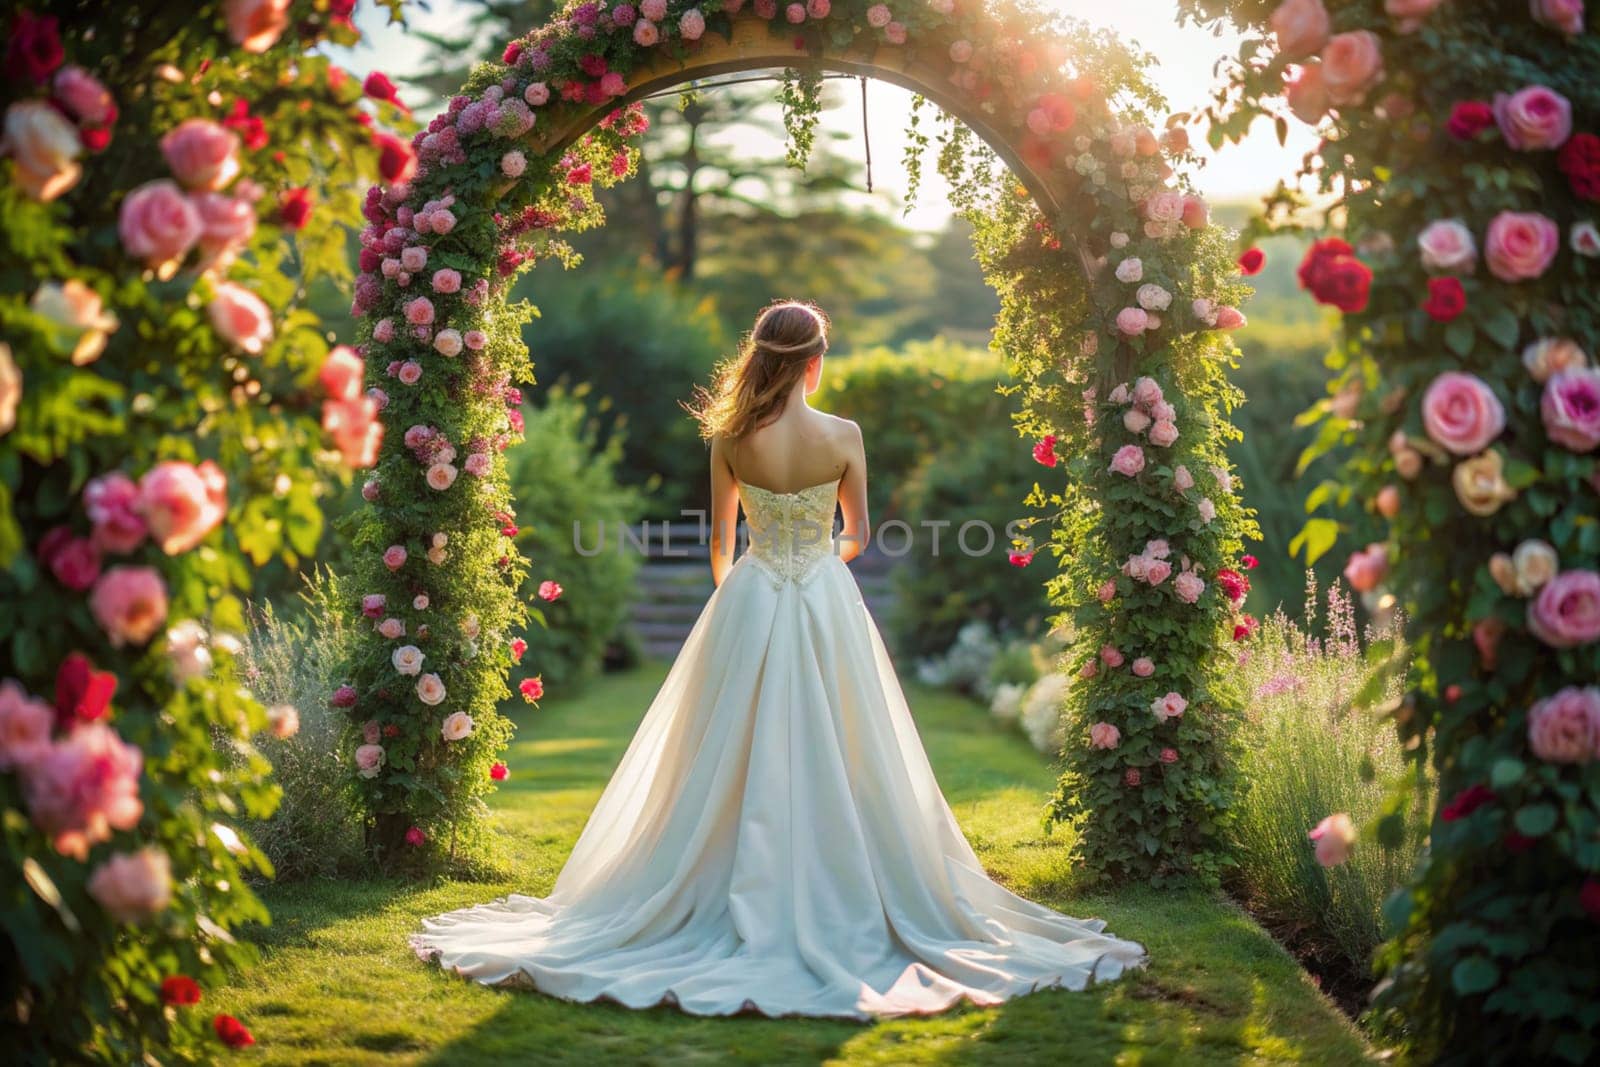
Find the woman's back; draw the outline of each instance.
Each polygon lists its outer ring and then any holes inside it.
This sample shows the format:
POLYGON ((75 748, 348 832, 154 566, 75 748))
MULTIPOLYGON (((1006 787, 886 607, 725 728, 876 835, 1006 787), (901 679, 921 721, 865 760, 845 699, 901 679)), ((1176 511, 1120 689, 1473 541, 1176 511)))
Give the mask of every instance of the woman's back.
POLYGON ((778 493, 788 493, 840 480, 850 465, 849 431, 854 426, 846 420, 811 408, 803 403, 784 408, 777 417, 738 440, 728 442, 728 462, 736 477, 747 484, 778 493))

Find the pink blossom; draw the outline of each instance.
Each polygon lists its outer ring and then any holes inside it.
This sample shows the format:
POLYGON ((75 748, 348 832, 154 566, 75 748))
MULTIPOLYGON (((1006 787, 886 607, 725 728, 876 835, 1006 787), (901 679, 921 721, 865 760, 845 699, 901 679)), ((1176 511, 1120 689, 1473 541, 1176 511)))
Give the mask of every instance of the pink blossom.
POLYGON ((1112 645, 1106 644, 1100 649, 1099 656, 1102 662, 1109 668, 1115 669, 1121 667, 1125 661, 1122 653, 1112 645))
POLYGON ((641 47, 651 47, 659 41, 659 31, 657 25, 647 18, 640 18, 634 25, 632 36, 635 43, 641 47))
POLYGON ((1208 524, 1212 522, 1216 515, 1215 503, 1209 498, 1202 498, 1196 506, 1197 512, 1203 523, 1208 524))
POLYGON ((1147 562, 1145 569, 1145 581, 1152 586, 1160 586, 1171 574, 1173 569, 1170 563, 1164 560, 1152 559, 1147 562))
POLYGON ((1230 331, 1245 327, 1248 323, 1245 315, 1236 308, 1226 306, 1216 309, 1215 325, 1219 330, 1230 331))
POLYGON ((177 460, 156 464, 139 482, 139 507, 152 537, 169 556, 189 551, 223 520, 226 509, 226 480, 213 464, 202 469, 177 460))
POLYGON ((252 355, 259 355, 273 336, 274 330, 271 310, 255 293, 235 283, 223 281, 215 284, 213 296, 206 308, 213 328, 222 340, 252 355))
POLYGON ((1560 245, 1560 228, 1552 219, 1535 212, 1523 213, 1504 211, 1491 220, 1486 237, 1485 260, 1493 274, 1502 281, 1515 282, 1535 279, 1543 275, 1554 260, 1560 245))
POLYGON ((1115 749, 1120 744, 1121 734, 1117 727, 1109 723, 1101 721, 1094 724, 1090 730, 1090 742, 1092 747, 1106 750, 1115 749))
POLYGON ((57 852, 83 860, 92 845, 109 840, 113 830, 132 830, 144 812, 138 789, 143 757, 138 749, 122 741, 112 728, 102 721, 76 725, 70 734, 55 743, 27 769, 24 781, 30 817, 40 831, 51 837, 57 852))
POLYGON ((23 99, 12 104, 5 110, 3 146, 14 162, 14 177, 19 187, 32 199, 42 202, 52 201, 74 187, 82 176, 82 166, 76 161, 85 149, 80 133, 55 107, 43 100, 23 99))
POLYGON ((384 552, 382 558, 385 565, 392 571, 397 570, 404 565, 407 559, 407 551, 403 545, 391 545, 384 552))
POLYGON ((1538 23, 1559 31, 1569 36, 1577 36, 1584 31, 1585 9, 1584 0, 1530 0, 1530 12, 1533 19, 1538 23))
POLYGON ((1367 93, 1384 75, 1381 39, 1369 30, 1355 30, 1334 35, 1323 49, 1321 60, 1322 82, 1333 105, 1359 105, 1364 101, 1367 93))
POLYGON ((458 292, 461 286, 461 276, 457 270, 445 268, 435 272, 432 278, 432 286, 435 292, 443 294, 450 294, 458 292))
POLYGON ((468 455, 463 465, 465 472, 478 478, 488 474, 490 469, 490 456, 486 453, 476 452, 468 455))
POLYGON ((1526 151, 1558 149, 1571 137, 1573 120, 1571 104, 1563 95, 1543 86, 1530 86, 1509 95, 1497 94, 1493 102, 1495 119, 1507 144, 1514 149, 1526 151))
POLYGON ((464 334, 463 339, 466 348, 473 351, 480 351, 487 345, 487 338, 485 333, 480 330, 469 330, 464 334))
POLYGON ((92 538, 97 547, 106 552, 129 553, 143 542, 147 532, 146 523, 139 513, 139 490, 133 480, 122 472, 112 472, 91 480, 85 488, 83 496, 85 511, 93 527, 92 538))
POLYGON ((1588 453, 1600 445, 1600 370, 1578 367, 1554 373, 1547 382, 1541 400, 1541 415, 1547 436, 1553 442, 1573 452, 1588 453))
POLYGON ((516 150, 506 152, 501 158, 500 163, 501 172, 506 176, 512 178, 519 178, 526 170, 527 162, 525 154, 516 150))
POLYGON ((886 4, 879 3, 871 6, 867 12, 867 21, 872 27, 880 29, 886 27, 893 18, 890 8, 886 4))
POLYGON ((458 475, 457 468, 447 463, 439 462, 430 466, 426 474, 426 479, 429 486, 437 491, 442 491, 452 487, 458 475))
POLYGON ((246 52, 260 54, 270 49, 289 24, 290 0, 224 0, 222 11, 229 38, 246 52))
POLYGON ((970 61, 974 53, 974 46, 967 39, 959 39, 951 44, 948 54, 953 63, 965 64, 970 61))
POLYGON ((1102 604, 1106 604, 1115 598, 1117 590, 1115 581, 1111 579, 1107 579, 1100 586, 1097 592, 1097 597, 1102 604))
POLYGON ((428 252, 426 248, 421 246, 409 246, 402 249, 400 256, 400 265, 406 272, 417 273, 425 269, 428 259, 428 252))
POLYGON ((1484 382, 1473 374, 1452 371, 1440 374, 1429 386, 1422 399, 1422 418, 1425 431, 1434 442, 1458 456, 1475 455, 1488 446, 1505 428, 1505 411, 1500 401, 1484 382))
POLYGON ((394 334, 394 324, 391 318, 382 318, 375 323, 373 329, 373 340, 381 344, 385 344, 393 340, 394 334))
POLYGON ((450 327, 439 331, 433 342, 433 347, 442 355, 452 358, 460 354, 463 348, 463 338, 460 332, 450 327))
POLYGON ((43 701, 31 697, 14 678, 0 681, 0 771, 15 771, 32 768, 49 750, 56 717, 55 709, 43 701))
POLYGON ((52 85, 54 99, 79 123, 85 126, 105 126, 114 122, 117 116, 117 109, 111 94, 101 82, 81 67, 70 65, 62 68, 56 73, 52 85))
POLYGON ((1131 667, 1131 671, 1136 677, 1147 678, 1152 676, 1154 672, 1154 662, 1148 657, 1139 657, 1134 660, 1131 667))
POLYGON ((1169 692, 1163 696, 1156 699, 1151 706, 1151 711, 1158 721, 1165 722, 1172 718, 1181 717, 1186 711, 1188 704, 1187 698, 1176 692, 1169 692))
POLYGON ((218 123, 206 119, 192 118, 186 120, 162 137, 160 147, 169 167, 179 182, 190 189, 214 190, 225 187, 240 171, 237 155, 240 144, 237 134, 218 123))
POLYGON ((884 28, 885 38, 889 43, 898 45, 906 43, 908 36, 908 30, 904 24, 896 20, 891 22, 884 28))
POLYGON ((436 432, 432 427, 418 424, 412 426, 405 432, 403 440, 406 448, 415 451, 434 439, 436 432))
POLYGON ((1192 475, 1184 465, 1179 465, 1174 469, 1173 476, 1175 487, 1182 493, 1194 487, 1195 483, 1192 475))
POLYGON ((211 192, 193 194, 190 199, 201 221, 200 247, 209 266, 216 267, 230 261, 237 251, 246 245, 255 232, 257 220, 253 204, 242 198, 211 192))
POLYGON ((1185 570, 1175 579, 1174 590, 1181 601, 1191 604, 1196 603, 1205 590, 1205 582, 1191 571, 1185 570))
POLYGON ((1269 23, 1277 44, 1278 53, 1286 58, 1296 59, 1318 53, 1327 41, 1331 30, 1331 20, 1321 0, 1283 0, 1270 17, 1269 23))
POLYGON ((1178 761, 1179 757, 1177 750, 1171 747, 1164 747, 1160 752, 1158 757, 1161 763, 1168 765, 1174 764, 1178 761))
POLYGON ((365 779, 372 779, 378 776, 385 761, 385 751, 381 745, 368 743, 360 746, 355 750, 355 761, 358 775, 365 779))
POLYGON ((1137 476, 1145 467, 1145 456, 1141 446, 1129 444, 1122 447, 1117 450, 1108 470, 1130 477, 1137 476))
POLYGON ((346 683, 337 687, 329 699, 330 706, 342 709, 354 708, 358 701, 358 694, 354 688, 346 683))
POLYGON ((399 366, 396 377, 405 385, 415 385, 420 379, 422 375, 422 367, 415 361, 407 360, 399 366))
POLYGON ((1373 543, 1351 555, 1343 572, 1344 578, 1353 590, 1359 593, 1366 593, 1375 589, 1387 576, 1389 568, 1388 551, 1382 543, 1373 543))
POLYGON ((1547 583, 1527 605, 1527 618, 1530 631, 1548 646, 1559 648, 1577 647, 1600 639, 1600 573, 1587 570, 1569 570, 1561 573, 1547 583))
POLYGON ((1149 322, 1149 314, 1142 308, 1130 306, 1119 311, 1116 317, 1116 325, 1119 332, 1129 337, 1136 337, 1147 330, 1149 322))
POLYGON ((456 226, 457 220, 453 212, 446 208, 439 208, 430 213, 430 223, 432 231, 439 235, 448 235, 456 226))
POLYGON ((1130 408, 1124 412, 1123 421, 1124 427, 1131 433, 1140 434, 1149 428, 1152 421, 1149 415, 1136 408, 1130 408))
POLYGON ((1421 232, 1417 241, 1423 266, 1429 270, 1451 273, 1470 274, 1476 267, 1477 249, 1472 232, 1458 219, 1445 219, 1432 222, 1421 232))
POLYGON ((1342 812, 1325 817, 1308 834, 1309 839, 1314 842, 1317 862, 1324 867, 1338 866, 1347 860, 1356 837, 1356 832, 1350 817, 1342 812))
POLYGON ((128 255, 155 269, 164 269, 182 259, 201 237, 202 227, 200 216, 192 203, 172 181, 162 179, 149 182, 134 189, 124 198, 119 214, 118 233, 124 249, 128 255))
POLYGON ((683 39, 692 41, 697 40, 703 35, 706 25, 704 17, 698 8, 691 8, 680 15, 679 30, 683 39))
POLYGON ((1151 443, 1159 447, 1169 447, 1176 442, 1179 436, 1179 432, 1174 422, 1162 420, 1157 422, 1150 428, 1149 437, 1151 443))
POLYGON ((113 853, 92 872, 87 883, 88 892, 112 919, 121 923, 135 923, 152 917, 167 909, 172 895, 171 865, 167 854, 157 847, 147 847, 133 853, 113 853))
POLYGON ((388 601, 384 594, 366 594, 362 600, 362 612, 365 617, 375 619, 382 615, 388 601))
POLYGON ((550 97, 550 90, 545 82, 532 82, 524 89, 523 98, 529 105, 537 107, 547 103, 550 97))
POLYGON ((378 631, 384 638, 392 640, 405 636, 405 625, 403 621, 396 618, 390 617, 383 620, 378 627, 378 631))
POLYGON ((1586 763, 1600 757, 1600 687, 1585 687, 1569 686, 1533 705, 1529 712, 1528 731, 1530 746, 1537 757, 1547 762, 1566 763, 1586 763))
POLYGON ((427 297, 417 297, 407 302, 404 306, 404 313, 408 323, 417 326, 430 325, 434 320, 434 306, 427 297))

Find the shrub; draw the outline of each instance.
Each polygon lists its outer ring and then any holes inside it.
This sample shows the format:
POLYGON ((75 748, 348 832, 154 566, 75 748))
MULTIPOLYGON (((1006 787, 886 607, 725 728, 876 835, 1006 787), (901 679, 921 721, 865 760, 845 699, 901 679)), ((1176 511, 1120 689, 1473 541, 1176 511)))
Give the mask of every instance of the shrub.
POLYGON ((269 818, 250 821, 246 829, 272 862, 278 880, 342 874, 355 868, 362 852, 361 817, 353 802, 344 741, 348 725, 343 716, 328 706, 332 670, 347 656, 356 632, 343 606, 348 593, 346 581, 327 569, 305 579, 299 609, 286 617, 267 604, 252 616, 241 657, 242 677, 256 698, 266 705, 295 708, 300 729, 282 740, 268 731, 257 736, 254 744, 272 765, 274 778, 283 792, 277 809, 269 818))
POLYGON ((626 445, 617 432, 601 445, 597 426, 584 399, 588 386, 572 391, 557 386, 548 391, 544 408, 526 410, 526 441, 507 456, 511 487, 525 514, 540 517, 523 528, 517 542, 535 563, 521 594, 533 607, 534 620, 524 634, 529 646, 523 661, 536 667, 546 682, 571 691, 595 673, 627 620, 641 558, 628 541, 619 542, 623 525, 635 525, 644 513, 644 496, 636 488, 617 483, 626 445), (563 592, 552 602, 537 597, 542 582, 559 582, 563 592))
MULTIPOLYGON (((1336 583, 1326 592, 1327 619, 1318 634, 1315 580, 1309 581, 1302 628, 1280 610, 1267 618, 1240 656, 1246 713, 1239 768, 1251 787, 1241 798, 1233 839, 1237 862, 1231 886, 1269 925, 1289 930, 1309 955, 1365 974, 1384 935, 1382 904, 1407 879, 1422 845, 1416 829, 1398 848, 1383 847, 1376 839, 1358 840, 1347 863, 1327 870, 1317 863, 1307 832, 1330 813, 1346 812, 1358 827, 1372 827, 1388 812, 1394 783, 1403 775, 1406 762, 1391 719, 1354 705, 1377 671, 1362 645, 1399 643, 1399 624, 1392 621, 1358 638, 1353 603, 1336 583)), ((1382 678, 1385 699, 1399 696, 1402 678, 1382 678)))
POLYGON ((548 271, 537 272, 538 298, 561 313, 538 317, 527 326, 524 335, 538 365, 539 380, 553 384, 593 382, 597 391, 593 417, 598 445, 621 442, 621 461, 615 465, 615 477, 626 484, 650 490, 653 515, 672 516, 679 507, 701 507, 708 499, 707 460, 694 423, 676 402, 689 399, 696 383, 702 381, 732 346, 709 298, 699 297, 656 276, 621 268, 552 276, 548 271))

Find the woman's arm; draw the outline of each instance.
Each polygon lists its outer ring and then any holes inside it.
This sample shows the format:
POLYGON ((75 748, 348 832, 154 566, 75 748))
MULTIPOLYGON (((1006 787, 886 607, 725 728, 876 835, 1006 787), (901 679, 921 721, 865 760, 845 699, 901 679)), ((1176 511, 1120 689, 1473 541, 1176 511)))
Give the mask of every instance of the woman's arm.
POLYGON ((843 518, 843 529, 839 536, 840 558, 847 563, 864 551, 870 538, 870 522, 868 512, 866 462, 863 438, 859 426, 847 420, 846 427, 847 466, 840 489, 840 506, 843 518))
POLYGON ((733 563, 739 504, 736 480, 728 460, 726 443, 720 436, 712 439, 710 456, 711 499, 712 505, 710 547, 710 560, 714 585, 719 587, 733 563))

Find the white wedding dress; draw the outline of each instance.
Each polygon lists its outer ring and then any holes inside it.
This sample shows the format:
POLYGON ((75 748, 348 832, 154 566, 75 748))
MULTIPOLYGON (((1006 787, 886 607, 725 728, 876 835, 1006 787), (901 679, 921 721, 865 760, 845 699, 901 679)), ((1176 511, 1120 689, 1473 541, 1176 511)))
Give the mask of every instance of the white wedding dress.
POLYGON ((411 943, 420 956, 485 984, 521 984, 575 1002, 607 998, 638 1009, 668 1002, 694 1014, 758 1013, 863 1018, 939 1012, 964 999, 984 1006, 1049 986, 1079 989, 1145 962, 1142 946, 1104 934, 1102 921, 1073 919, 1020 897, 989 880, 937 786, 886 649, 847 565, 834 553, 835 482, 781 494, 739 483, 751 544, 709 599, 547 898, 518 895, 428 919, 411 943))

